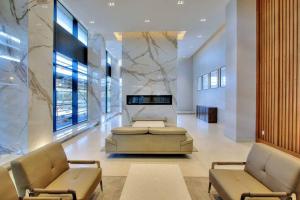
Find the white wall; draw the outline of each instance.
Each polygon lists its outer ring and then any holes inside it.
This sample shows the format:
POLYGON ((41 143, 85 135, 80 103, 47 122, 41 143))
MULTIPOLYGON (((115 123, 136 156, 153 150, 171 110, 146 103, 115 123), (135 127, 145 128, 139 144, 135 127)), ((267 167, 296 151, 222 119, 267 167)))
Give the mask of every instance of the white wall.
POLYGON ((226 34, 227 46, 226 50, 227 64, 227 76, 226 99, 226 108, 225 135, 236 141, 255 141, 256 103, 256 0, 231 0, 227 7, 226 14, 227 12, 226 21, 226 34))
POLYGON ((192 57, 188 58, 179 58, 177 64, 177 112, 180 113, 192 113, 193 111, 193 61, 192 57))
POLYGON ((193 110, 198 105, 211 106, 218 107, 218 122, 223 124, 225 116, 225 88, 220 88, 197 91, 198 78, 202 75, 210 72, 222 66, 226 65, 226 56, 225 52, 226 46, 225 29, 226 28, 222 27, 208 41, 193 57, 193 89, 194 97, 193 110))

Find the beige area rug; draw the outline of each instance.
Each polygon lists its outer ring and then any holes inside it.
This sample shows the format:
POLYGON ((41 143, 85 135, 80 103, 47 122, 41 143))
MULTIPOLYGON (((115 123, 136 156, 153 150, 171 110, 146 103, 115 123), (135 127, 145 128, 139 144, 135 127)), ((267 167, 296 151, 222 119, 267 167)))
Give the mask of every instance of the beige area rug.
MULTIPOLYGON (((126 180, 126 177, 112 176, 104 176, 103 178, 104 192, 101 192, 99 186, 97 189, 94 195, 91 200, 119 200, 120 196, 121 196, 122 190, 126 180)), ((209 195, 207 191, 208 187, 208 178, 202 177, 184 177, 187 187, 191 196, 192 200, 222 200, 216 194, 216 192, 212 189, 211 195, 210 193, 209 195)))

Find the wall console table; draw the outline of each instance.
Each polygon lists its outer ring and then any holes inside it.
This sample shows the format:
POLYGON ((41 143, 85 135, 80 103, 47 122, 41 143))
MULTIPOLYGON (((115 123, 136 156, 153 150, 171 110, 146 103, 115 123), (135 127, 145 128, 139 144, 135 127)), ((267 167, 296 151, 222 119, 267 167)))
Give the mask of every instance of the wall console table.
POLYGON ((196 117, 201 120, 205 121, 209 123, 217 123, 218 109, 217 107, 210 107, 198 105, 196 107, 196 117))

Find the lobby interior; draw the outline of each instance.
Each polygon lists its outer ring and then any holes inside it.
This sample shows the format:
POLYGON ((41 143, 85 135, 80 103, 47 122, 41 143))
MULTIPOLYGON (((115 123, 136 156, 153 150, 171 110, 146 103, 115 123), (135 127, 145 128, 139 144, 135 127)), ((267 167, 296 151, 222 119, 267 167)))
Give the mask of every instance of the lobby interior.
POLYGON ((47 200, 63 200, 67 199, 90 200, 185 200, 300 199, 300 0, 91 0, 1 0, 0 5, 0 200, 34 199, 47 200))

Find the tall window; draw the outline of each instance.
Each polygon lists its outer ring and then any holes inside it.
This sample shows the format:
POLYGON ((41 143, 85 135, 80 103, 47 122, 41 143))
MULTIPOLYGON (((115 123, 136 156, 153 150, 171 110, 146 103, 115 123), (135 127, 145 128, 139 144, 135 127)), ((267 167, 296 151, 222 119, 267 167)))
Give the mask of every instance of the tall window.
POLYGON ((58 1, 56 1, 55 12, 55 25, 54 58, 54 114, 55 112, 54 121, 54 131, 60 130, 67 127, 86 121, 88 118, 88 81, 87 48, 88 32, 58 1), (72 43, 73 47, 69 47, 70 43, 72 43), (74 54, 74 49, 76 50, 74 54))

